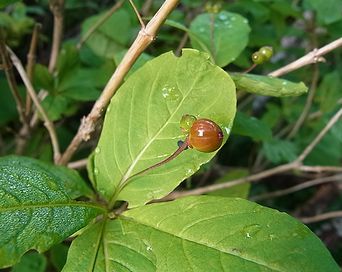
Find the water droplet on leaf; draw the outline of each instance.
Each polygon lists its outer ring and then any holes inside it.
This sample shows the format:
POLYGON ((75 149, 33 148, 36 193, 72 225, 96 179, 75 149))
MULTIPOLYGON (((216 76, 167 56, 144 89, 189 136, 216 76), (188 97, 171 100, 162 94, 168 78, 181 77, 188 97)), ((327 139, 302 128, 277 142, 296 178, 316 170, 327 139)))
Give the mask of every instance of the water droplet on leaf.
POLYGON ((100 147, 96 147, 95 149, 95 153, 98 154, 99 154, 101 150, 100 151, 100 147))
POLYGON ((218 17, 219 17, 219 19, 223 21, 227 20, 228 16, 224 13, 220 13, 218 17))
POLYGON ((251 238, 257 234, 261 229, 261 226, 258 224, 253 224, 246 226, 243 228, 243 232, 247 238, 251 238))
POLYGON ((181 98, 181 94, 179 90, 175 87, 172 87, 166 86, 162 88, 162 96, 168 101, 176 102, 177 101, 181 98))

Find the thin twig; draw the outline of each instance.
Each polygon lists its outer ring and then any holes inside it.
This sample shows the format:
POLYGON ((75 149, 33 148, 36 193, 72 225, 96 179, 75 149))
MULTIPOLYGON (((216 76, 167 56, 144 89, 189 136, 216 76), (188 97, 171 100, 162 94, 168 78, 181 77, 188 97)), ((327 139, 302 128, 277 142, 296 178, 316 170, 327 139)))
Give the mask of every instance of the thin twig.
POLYGON ((183 34, 183 36, 175 52, 175 55, 178 56, 180 55, 183 48, 186 44, 188 40, 189 36, 187 32, 183 34))
POLYGON ((53 123, 50 121, 45 111, 41 105, 36 93, 30 81, 29 80, 25 70, 22 64, 19 59, 15 54, 10 48, 7 48, 7 52, 8 51, 13 64, 16 68, 22 79, 24 83, 26 88, 30 95, 34 104, 38 111, 41 115, 44 121, 44 125, 45 125, 49 133, 53 149, 54 155, 54 161, 57 162, 60 156, 59 146, 57 137, 53 123))
POLYGON ((80 160, 71 162, 67 164, 68 167, 74 169, 81 169, 86 167, 87 165, 88 159, 82 159, 80 160))
POLYGON ((315 138, 305 149, 297 159, 296 161, 301 162, 305 161, 304 160, 313 149, 321 140, 325 135, 337 121, 338 121, 342 114, 342 108, 340 108, 340 110, 330 119, 328 123, 322 130, 315 138))
POLYGON ((270 76, 277 77, 283 75, 307 65, 315 63, 324 61, 324 59, 322 56, 328 53, 337 48, 342 46, 342 38, 340 38, 324 46, 319 49, 316 49, 310 52, 304 56, 289 64, 285 66, 270 73, 269 74, 270 76))
POLYGON ((78 148, 81 142, 84 140, 86 141, 90 139, 90 134, 94 131, 97 121, 100 117, 104 109, 121 84, 125 76, 137 59, 142 53, 154 40, 159 29, 167 17, 178 4, 179 0, 166 0, 158 11, 146 26, 146 28, 141 30, 119 65, 105 87, 100 97, 96 102, 88 116, 84 117, 77 133, 59 161, 60 164, 66 164, 78 148))
POLYGON ((50 0, 49 3, 50 9, 53 14, 54 18, 53 38, 52 42, 52 46, 48 69, 51 73, 54 72, 58 57, 61 43, 63 35, 63 18, 64 0, 50 0))
POLYGON ((111 9, 110 9, 100 18, 96 22, 93 26, 89 28, 87 32, 82 37, 77 45, 77 47, 79 50, 82 46, 90 37, 102 24, 112 16, 112 14, 120 8, 124 2, 124 0, 122 0, 113 5, 111 9))
POLYGON ((15 77, 10 60, 9 61, 8 54, 6 48, 4 36, 2 29, 0 29, 0 52, 2 64, 3 64, 4 70, 7 80, 9 86, 16 104, 16 107, 19 115, 20 121, 24 124, 22 125, 27 125, 27 121, 25 115, 25 107, 22 99, 19 93, 18 87, 16 82, 15 77))
POLYGON ((304 182, 295 186, 294 186, 284 189, 272 192, 259 195, 250 198, 250 200, 254 201, 258 201, 266 199, 274 198, 278 197, 297 192, 298 191, 314 186, 319 185, 325 183, 337 181, 342 181, 342 175, 338 173, 338 175, 331 176, 320 178, 319 178, 304 182))
POLYGON ((303 165, 299 167, 298 166, 298 170, 305 172, 314 172, 318 173, 325 172, 342 172, 342 167, 330 166, 309 166, 303 165))
POLYGON ((325 213, 322 214, 310 217, 307 217, 299 218, 304 224, 308 224, 313 223, 330 219, 342 217, 342 211, 335 211, 331 212, 325 213))
MULTIPOLYGON (((30 46, 29 51, 27 55, 27 61, 26 70, 28 77, 28 78, 32 83, 33 71, 36 60, 36 52, 38 41, 39 33, 41 28, 41 24, 36 23, 33 30, 30 46)), ((28 92, 27 91, 26 99, 26 103, 25 116, 29 116, 31 108, 32 101, 30 96, 28 92)))
POLYGON ((145 24, 142 19, 137 8, 136 7, 133 1, 134 0, 129 0, 130 3, 140 23, 142 29, 145 29, 146 28, 145 24))
POLYGON ((218 190, 232 187, 238 185, 250 182, 255 182, 264 178, 277 174, 283 173, 288 171, 300 169, 303 161, 307 156, 331 128, 338 120, 342 114, 342 107, 330 120, 326 126, 323 129, 315 138, 304 150, 301 154, 295 161, 275 167, 271 169, 268 169, 259 173, 255 174, 242 178, 218 184, 215 184, 187 191, 177 191, 173 192, 167 196, 157 201, 167 201, 186 196, 194 195, 198 195, 218 190))
POLYGON ((294 126, 290 132, 287 138, 293 138, 297 133, 307 118, 309 114, 313 101, 316 92, 319 75, 319 69, 317 64, 313 64, 313 73, 312 78, 309 95, 308 96, 304 107, 302 112, 300 116, 297 120, 294 126))

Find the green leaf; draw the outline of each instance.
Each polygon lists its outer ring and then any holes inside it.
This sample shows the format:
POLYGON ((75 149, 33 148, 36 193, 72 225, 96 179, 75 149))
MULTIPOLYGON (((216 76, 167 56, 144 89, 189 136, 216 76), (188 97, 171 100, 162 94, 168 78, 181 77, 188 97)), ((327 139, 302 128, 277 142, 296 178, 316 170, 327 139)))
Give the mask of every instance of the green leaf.
POLYGON ((333 71, 335 72, 327 73, 323 78, 323 79, 318 88, 316 97, 315 98, 319 104, 320 110, 323 112, 328 112, 328 113, 337 106, 337 102, 341 96, 341 87, 340 89, 342 82, 341 77, 341 73, 337 71, 333 71))
POLYGON ((44 272, 46 269, 47 265, 47 261, 45 256, 41 254, 34 252, 30 252, 30 253, 23 255, 19 263, 16 264, 11 270, 11 272, 44 272))
POLYGON ((8 5, 12 4, 16 2, 18 2, 21 0, 1 0, 0 3, 0 8, 3 8, 7 6, 8 5))
POLYGON ((66 262, 69 247, 64 244, 57 244, 50 249, 50 260, 53 265, 57 271, 61 271, 63 268, 66 262))
MULTIPOLYGON (((215 191, 208 193, 208 195, 216 196, 231 197, 237 197, 247 199, 249 194, 250 187, 251 183, 245 183, 243 184, 224 189, 215 191)), ((229 181, 248 176, 249 173, 247 169, 242 168, 240 169, 234 169, 230 171, 214 182, 216 184, 225 183, 229 181)))
POLYGON ((298 96, 306 93, 308 89, 303 82, 298 83, 294 83, 290 81, 282 79, 269 76, 263 76, 250 74, 246 74, 233 73, 231 76, 235 83, 237 88, 238 89, 253 93, 260 95, 280 97, 294 96, 298 96))
POLYGON ((217 152, 203 153, 194 150, 187 150, 175 159, 164 165, 146 173, 132 178, 133 175, 164 159, 170 155, 178 148, 177 141, 186 137, 179 128, 179 121, 184 114, 190 114, 203 118, 208 118, 214 121, 223 128, 225 135, 224 142, 227 139, 236 110, 236 101, 234 85, 228 74, 210 62, 207 55, 191 49, 186 49, 181 57, 177 57, 171 52, 162 55, 148 62, 136 72, 129 77, 112 100, 107 110, 102 132, 95 154, 94 171, 96 178, 97 189, 108 200, 118 199, 128 201, 131 207, 141 205, 153 199, 164 196, 174 189, 181 181, 190 176, 204 163, 208 162, 217 152))
POLYGON ((104 222, 100 222, 88 229, 73 241, 68 256, 68 261, 62 272, 81 271, 181 271, 229 271, 234 272, 249 271, 277 271, 281 272, 298 271, 304 272, 321 271, 338 272, 339 268, 321 241, 304 225, 288 215, 242 199, 218 197, 200 196, 202 197, 191 197, 169 202, 149 205, 128 211, 117 219, 104 222))
POLYGON ((79 51, 77 49, 74 44, 68 44, 64 45, 60 52, 57 63, 57 73, 59 81, 61 82, 67 78, 72 78, 74 75, 74 71, 79 67, 80 61, 79 51))
POLYGON ((270 140, 264 141, 263 144, 262 151, 268 160, 274 163, 286 162, 290 162, 296 159, 298 155, 298 149, 296 145, 292 142, 285 140, 276 139, 272 139, 270 140))
POLYGON ((1 95, 0 104, 0 126, 5 124, 10 121, 16 119, 18 115, 15 103, 15 101, 12 95, 10 90, 6 79, 2 78, 0 78, 0 97, 1 95))
POLYGON ((203 50, 203 46, 197 42, 197 38, 206 45, 218 66, 223 67, 232 62, 236 59, 247 45, 249 36, 250 28, 247 19, 238 14, 225 11, 222 11, 216 14, 212 13, 206 13, 198 15, 191 23, 190 27, 190 37, 193 48, 203 50), (195 39, 191 34, 191 33, 196 34, 195 39))
POLYGON ((6 267, 15 264, 26 251, 33 249, 42 252, 64 239, 89 223, 97 215, 106 211, 102 208, 90 203, 73 201, 69 196, 62 184, 65 183, 59 175, 61 172, 41 162, 26 158, 18 157, 2 157, 0 163, 0 267, 6 267))
POLYGON ((65 116, 65 114, 70 107, 71 102, 68 98, 61 95, 49 95, 42 101, 42 105, 51 121, 55 121, 61 119, 64 114, 65 116))
POLYGON ((63 189, 68 195, 72 199, 78 198, 82 196, 86 196, 92 198, 94 195, 90 188, 86 184, 85 182, 76 170, 70 169, 66 167, 62 166, 56 166, 52 164, 48 163, 43 163, 37 160, 25 157, 11 156, 7 156, 7 159, 10 160, 19 165, 23 165, 27 168, 38 169, 42 169, 47 172, 56 176, 56 180, 63 189))
POLYGON ((34 67, 34 72, 33 76, 34 84, 37 90, 42 89, 43 89, 50 92, 54 90, 54 80, 53 76, 49 72, 47 67, 40 64, 36 64, 34 67))
POLYGON ((339 0, 332 0, 328 1, 322 0, 304 0, 304 4, 306 8, 312 9, 317 13, 318 21, 320 24, 327 25, 335 22, 341 19, 342 17, 342 2, 339 0))
MULTIPOLYGON (((103 57, 112 58, 114 54, 120 50, 123 50, 128 44, 130 40, 133 33, 131 23, 130 17, 127 11, 123 9, 117 11, 100 26, 89 38, 86 42, 86 45, 96 54, 103 57)), ((104 14, 93 16, 84 21, 82 25, 82 31, 81 35, 83 38, 86 33, 104 14)))
POLYGON ((272 138, 272 132, 270 128, 262 121, 257 119, 257 118, 249 116, 242 112, 237 112, 234 122, 232 133, 245 136, 251 137, 252 139, 256 141, 263 140, 268 140, 272 138))

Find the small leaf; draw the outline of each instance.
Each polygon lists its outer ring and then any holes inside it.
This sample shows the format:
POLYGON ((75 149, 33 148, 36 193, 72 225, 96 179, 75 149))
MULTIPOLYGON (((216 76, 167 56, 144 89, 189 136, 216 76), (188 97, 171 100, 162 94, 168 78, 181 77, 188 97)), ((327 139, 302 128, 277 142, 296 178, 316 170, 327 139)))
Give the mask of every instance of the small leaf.
POLYGON ((269 76, 264 76, 249 74, 244 74, 233 73, 231 76, 236 85, 237 89, 243 90, 248 92, 253 93, 260 95, 280 97, 293 96, 298 96, 306 93, 308 89, 303 82, 298 83, 294 83, 286 80, 269 76))
MULTIPOLYGON (((215 191, 208 193, 208 195, 216 196, 231 197, 237 197, 247 199, 249 194, 250 187, 251 183, 245 183, 243 184, 215 191)), ((249 173, 247 169, 240 168, 242 169, 234 169, 230 171, 226 174, 214 182, 216 184, 225 183, 235 179, 242 178, 248 176, 249 173)))
POLYGON ((3 8, 7 6, 8 5, 12 4, 16 2, 18 2, 21 0, 1 0, 0 3, 0 8, 3 8))
POLYGON ((128 201, 131 207, 143 204, 150 200, 164 196, 174 189, 179 183, 199 169, 200 165, 210 160, 217 152, 205 153, 194 150, 187 150, 175 159, 164 165, 144 174, 130 178, 135 174, 162 160, 173 153, 177 148, 177 141, 186 137, 178 126, 183 114, 190 114, 203 118, 211 119, 221 126, 225 133, 225 141, 232 124, 236 106, 236 101, 234 85, 228 74, 210 62, 207 55, 196 50, 186 49, 181 57, 177 57, 171 52, 162 55, 148 62, 128 78, 126 82, 122 85, 108 107, 101 135, 98 146, 95 150, 94 170, 98 191, 108 200, 112 198, 128 201))
POLYGON ((323 78, 323 79, 318 88, 316 97, 314 99, 318 101, 320 109, 323 112, 328 112, 328 113, 337 106, 337 102, 341 96, 341 89, 340 89, 342 82, 341 78, 341 74, 336 70, 336 71, 329 73, 326 74, 323 78))
POLYGON ((216 14, 212 13, 206 13, 198 15, 192 22, 190 26, 190 38, 193 46, 195 49, 203 50, 203 46, 197 42, 198 39, 205 44, 218 66, 223 67, 232 62, 236 59, 247 45, 249 36, 250 28, 247 19, 238 14, 225 11, 222 11, 216 14), (191 34, 191 33, 196 34, 195 39, 191 34))
POLYGON ((58 169, 57 172, 50 166, 32 159, 17 157, 2 157, 0 163, 0 267, 5 267, 10 266, 17 262, 26 251, 33 249, 42 252, 64 239, 89 223, 97 215, 106 211, 102 208, 90 203, 73 201, 65 190, 61 184, 65 183, 59 175, 61 173, 58 169))
POLYGON ((245 136, 249 136, 250 137, 256 141, 263 140, 268 140, 272 138, 272 132, 270 128, 262 121, 257 119, 258 118, 247 116, 245 113, 241 112, 237 112, 234 122, 232 133, 245 136))
POLYGON ((296 145, 292 142, 284 140, 276 139, 272 139, 263 142, 262 152, 266 157, 269 160, 274 163, 289 162, 290 162, 296 159, 298 154, 298 149, 296 145))
POLYGON ((221 197, 197 196, 164 203, 153 204, 124 212, 118 219, 100 222, 88 229, 73 241, 68 256, 67 263, 62 272, 83 271, 192 271, 200 272, 215 271, 230 271, 234 272, 249 271, 277 271, 281 272, 298 271, 305 272, 320 271, 339 272, 339 268, 321 241, 304 225, 288 215, 242 199, 221 197))
POLYGON ((64 114, 65 116, 65 114, 70 107, 71 102, 68 98, 61 95, 49 95, 42 101, 42 105, 51 121, 55 121, 61 119, 64 114))

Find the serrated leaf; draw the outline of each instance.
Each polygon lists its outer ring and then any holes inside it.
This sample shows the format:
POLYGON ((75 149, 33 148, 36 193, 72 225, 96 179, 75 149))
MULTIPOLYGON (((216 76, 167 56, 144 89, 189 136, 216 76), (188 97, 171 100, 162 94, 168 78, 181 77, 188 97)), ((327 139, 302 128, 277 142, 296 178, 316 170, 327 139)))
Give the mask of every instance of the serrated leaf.
POLYGON ((197 49, 203 50, 203 46, 197 42, 198 39, 206 45, 218 66, 223 67, 232 62, 236 59, 247 45, 249 36, 250 28, 247 19, 238 14, 225 11, 222 11, 216 14, 212 13, 204 13, 199 15, 191 22, 190 29, 190 37, 193 47, 197 49), (191 32, 196 35, 195 39, 192 37, 191 32))
POLYGON ((130 271, 134 272, 147 271, 197 271, 229 271, 233 272, 274 271, 282 272, 297 271, 305 272, 320 271, 338 272, 339 268, 321 241, 304 225, 288 215, 242 199, 220 197, 196 196, 165 203, 152 204, 125 212, 117 219, 98 223, 74 240, 69 251, 67 263, 62 272, 81 271, 130 271))
POLYGON ((54 244, 59 242, 86 225, 97 215, 106 211, 102 208, 90 203, 73 201, 65 190, 61 184, 64 183, 59 176, 59 171, 55 172, 53 169, 41 162, 32 163, 33 159, 17 157, 4 157, 0 159, 0 267, 5 267, 10 266, 17 262, 26 251, 33 249, 42 252, 48 249, 54 244))
POLYGON ((257 119, 257 118, 249 116, 242 112, 237 112, 236 116, 235 117, 234 124, 232 129, 232 133, 236 134, 250 137, 256 141, 263 140, 268 140, 272 138, 272 132, 270 128, 262 121, 257 119))
POLYGON ((150 200, 164 196, 174 189, 181 181, 190 176, 199 169, 200 165, 210 160, 217 152, 207 153, 202 153, 195 150, 187 150, 175 159, 164 165, 142 175, 131 177, 135 174, 164 159, 177 149, 177 141, 186 137, 179 128, 179 121, 184 114, 190 114, 203 118, 209 118, 221 126, 224 131, 226 140, 231 127, 236 108, 236 101, 234 85, 228 74, 210 62, 207 55, 194 50, 186 49, 181 57, 177 57, 171 52, 162 55, 148 62, 140 69, 129 77, 112 100, 108 108, 98 146, 95 151, 94 172, 96 176, 97 189, 108 200, 118 199, 128 201, 131 207, 141 205, 150 200))
POLYGON ((54 80, 53 76, 49 72, 47 67, 40 64, 36 64, 34 67, 34 72, 33 76, 34 84, 37 90, 39 89, 43 89, 47 91, 53 91, 54 87, 54 80))
POLYGON ((260 95, 280 97, 294 96, 298 96, 306 93, 308 89, 303 82, 297 83, 282 79, 269 76, 264 76, 249 74, 242 74, 234 73, 230 74, 236 85, 236 88, 242 90, 260 95))
POLYGON ((51 121, 55 121, 61 119, 64 114, 65 116, 65 114, 70 107, 71 102, 68 98, 61 95, 48 95, 41 103, 51 121))

